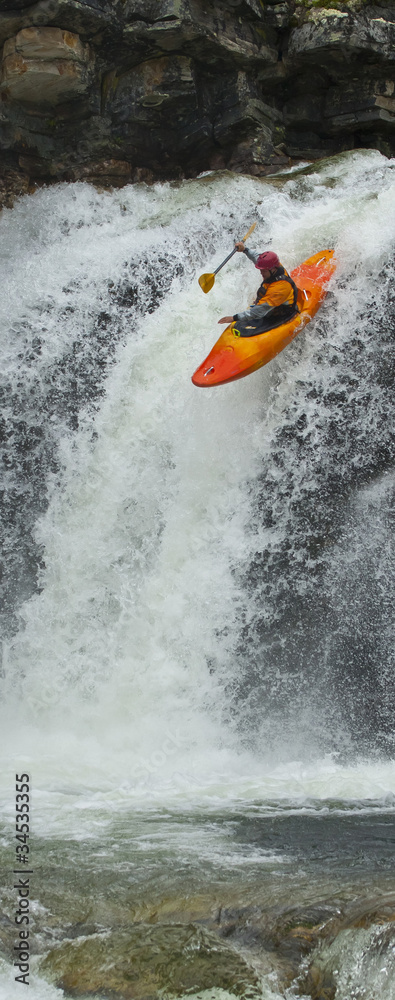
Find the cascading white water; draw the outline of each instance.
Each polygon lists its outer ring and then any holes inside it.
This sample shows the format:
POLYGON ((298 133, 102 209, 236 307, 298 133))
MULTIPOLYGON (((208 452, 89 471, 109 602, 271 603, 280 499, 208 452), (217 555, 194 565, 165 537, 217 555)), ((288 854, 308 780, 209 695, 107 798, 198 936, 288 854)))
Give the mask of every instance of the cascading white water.
MULTIPOLYGON (((395 783, 390 724, 394 702, 390 667, 392 609, 390 556, 393 477, 391 468, 390 365, 394 320, 393 271, 395 163, 372 151, 360 151, 281 177, 263 180, 219 174, 177 185, 135 186, 109 194, 79 184, 42 190, 1 214, 0 249, 4 293, 0 307, 4 392, 3 446, 6 494, 5 587, 1 720, 2 740, 1 792, 6 832, 15 819, 9 790, 16 770, 32 773, 34 834, 50 845, 65 868, 81 865, 76 845, 99 841, 114 868, 132 865, 127 829, 135 816, 157 808, 204 813, 237 808, 242 815, 329 815, 333 798, 340 816, 392 810, 395 783), (247 379, 214 390, 197 391, 189 377, 217 338, 219 316, 245 305, 256 289, 256 271, 238 256, 220 274, 211 293, 204 297, 195 278, 219 264, 236 238, 256 219, 256 246, 272 245, 289 269, 320 248, 334 245, 339 266, 327 300, 315 321, 276 361, 247 379)), ((222 821, 196 833, 177 824, 161 833, 191 866, 196 862, 259 871, 275 857, 281 873, 282 853, 232 840, 222 821)), ((0 963, 0 996, 12 1000, 19 995, 12 968, 0 963)), ((33 1000, 55 1000, 61 993, 38 976, 30 989, 33 1000)), ((340 979, 347 991, 359 939, 357 933, 340 979)), ((136 854, 146 851, 145 836, 136 834, 136 854)), ((276 995, 263 982, 262 997, 276 995)), ((164 843, 153 833, 159 857, 164 843)))
MULTIPOLYGON (((394 164, 373 151, 346 155, 308 172, 273 181, 215 175, 178 185, 140 186, 105 195, 80 184, 40 191, 3 214, 0 224, 4 280, 7 291, 1 306, 4 369, 14 393, 37 398, 54 373, 63 379, 74 343, 97 332, 98 317, 105 315, 107 345, 114 353, 101 396, 82 398, 77 431, 67 427, 67 401, 41 413, 41 431, 55 461, 45 467, 49 506, 38 518, 33 537, 44 553, 38 592, 20 607, 20 628, 4 641, 3 718, 7 759, 31 760, 37 785, 127 789, 131 792, 198 795, 204 788, 258 794, 274 787, 265 760, 280 783, 284 761, 303 758, 305 748, 320 758, 320 734, 326 752, 325 715, 331 731, 337 715, 325 704, 323 650, 317 651, 317 692, 310 672, 306 691, 295 647, 291 697, 298 705, 287 709, 291 737, 282 753, 275 731, 256 689, 263 683, 268 702, 289 685, 289 664, 284 675, 278 653, 259 652, 259 638, 282 611, 284 591, 292 587, 292 602, 308 597, 308 574, 297 572, 306 555, 292 524, 292 504, 303 501, 306 482, 313 492, 332 470, 333 452, 328 429, 340 406, 324 396, 336 387, 336 362, 347 365, 347 347, 358 329, 358 352, 373 353, 371 311, 386 316, 383 271, 390 266, 395 218, 394 164), (314 325, 268 368, 238 383, 205 392, 194 389, 189 376, 215 340, 217 317, 240 307, 253 295, 257 278, 245 259, 234 259, 218 278, 211 295, 203 296, 195 277, 222 260, 232 240, 256 218, 256 244, 271 243, 289 268, 319 248, 334 244, 339 264, 331 295, 314 325), (291 581, 276 565, 264 584, 258 568, 251 586, 247 575, 258 554, 273 558, 289 537, 294 568, 291 581), (290 478, 292 489, 271 495, 272 523, 262 523, 261 471, 275 480, 290 478), (300 460, 294 449, 292 427, 303 416, 312 447, 300 460), (133 279, 138 301, 119 305, 113 291, 133 279), (144 316, 150 274, 161 290, 162 301, 144 316), (243 714, 258 697, 258 719, 243 726, 243 714), (249 642, 260 671, 248 673, 249 642), (250 752, 251 726, 262 733, 250 752), (245 675, 240 667, 240 652, 248 654, 245 675), (291 435, 278 444, 278 434, 291 426, 291 435), (249 691, 239 696, 240 671, 249 691), (318 402, 311 388, 323 390, 318 402)), ((338 530, 324 574, 332 581, 345 559, 338 530)), ((381 412, 374 399, 360 438, 376 432, 381 412)), ((10 462, 8 476, 16 494, 21 486, 16 462, 10 462)), ((395 778, 389 764, 382 765, 387 790, 395 791, 395 778)), ((328 766, 354 798, 343 767, 328 766)), ((306 775, 306 789, 320 782, 314 767, 306 775)), ((315 646, 315 631, 303 633, 302 644, 315 646)), ((347 439, 341 443, 342 461, 348 462, 347 439)), ((361 459, 357 451, 348 457, 356 470, 361 459)), ((97 380, 93 361, 85 379, 97 380)), ((328 791, 326 765, 322 765, 323 787, 328 791)), ((358 403, 358 383, 348 390, 358 403)), ((284 790, 293 795, 293 777, 284 790)))

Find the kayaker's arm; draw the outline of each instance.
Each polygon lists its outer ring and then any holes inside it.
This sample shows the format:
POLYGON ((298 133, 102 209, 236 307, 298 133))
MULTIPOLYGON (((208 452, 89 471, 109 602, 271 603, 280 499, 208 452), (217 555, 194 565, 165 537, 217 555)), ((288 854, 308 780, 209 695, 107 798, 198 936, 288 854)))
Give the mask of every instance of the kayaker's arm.
MULTIPOLYGON (((220 324, 226 323, 228 325, 236 320, 252 318, 260 318, 271 311, 271 307, 265 306, 263 307, 263 311, 256 313, 251 311, 257 309, 262 310, 262 306, 253 307, 243 313, 221 318, 218 322, 220 324)), ((249 259, 255 264, 260 254, 260 251, 251 250, 246 248, 244 242, 240 241, 235 244, 235 248, 240 252, 244 252, 249 259)))
POLYGON ((263 303, 258 305, 254 305, 242 312, 235 314, 232 318, 232 320, 239 321, 258 320, 268 316, 272 311, 276 307, 263 303))
POLYGON ((235 248, 240 252, 244 252, 247 257, 248 257, 255 265, 260 255, 261 251, 252 250, 246 247, 242 241, 235 243, 235 248))
POLYGON ((261 305, 252 306, 243 312, 221 318, 218 322, 220 324, 225 323, 230 324, 236 321, 240 321, 257 320, 267 316, 273 311, 274 307, 266 304, 259 304, 261 305))
MULTIPOLYGON (((273 311, 273 306, 268 304, 261 304, 257 305, 254 305, 242 312, 236 314, 232 317, 232 321, 239 321, 258 320, 268 316, 273 311)), ((247 257, 255 264, 256 264, 261 252, 262 251, 252 250, 246 247, 242 241, 235 244, 236 249, 240 252, 244 252, 247 257)))

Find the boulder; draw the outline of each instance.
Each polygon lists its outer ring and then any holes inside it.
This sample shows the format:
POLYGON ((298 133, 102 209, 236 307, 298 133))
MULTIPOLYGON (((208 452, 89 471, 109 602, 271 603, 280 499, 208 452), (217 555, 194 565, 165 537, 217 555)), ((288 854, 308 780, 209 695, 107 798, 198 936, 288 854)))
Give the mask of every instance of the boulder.
POLYGON ((256 65, 263 60, 274 62, 277 57, 275 34, 269 24, 265 33, 254 21, 234 16, 233 8, 229 11, 226 4, 216 4, 208 7, 193 0, 160 0, 154 4, 130 1, 125 10, 126 18, 131 20, 124 29, 123 38, 133 52, 142 52, 145 48, 146 54, 157 55, 161 53, 184 50, 186 54, 203 61, 207 68, 220 61, 230 67, 256 65))
POLYGON ((21 0, 7 0, 0 3, 0 44, 23 28, 33 26, 37 27, 54 26, 78 33, 85 39, 92 38, 100 32, 107 38, 109 34, 122 31, 122 21, 117 17, 120 4, 111 0, 36 0, 32 3, 21 0))
POLYGON ((77 34, 57 28, 47 27, 43 28, 29 27, 21 30, 4 44, 2 64, 1 89, 2 96, 23 104, 48 106, 75 99, 86 92, 90 84, 93 65, 88 46, 83 45, 77 34))
POLYGON ((194 993, 206 989, 220 988, 241 996, 247 995, 252 999, 261 995, 256 974, 247 962, 209 931, 191 924, 183 925, 178 924, 165 925, 137 924, 127 929, 123 929, 81 940, 65 943, 51 951, 40 965, 40 974, 74 997, 106 995, 123 1000, 146 1000, 162 991, 177 996, 186 992, 194 993))
POLYGON ((210 119, 213 123, 213 133, 215 141, 222 147, 228 147, 231 155, 236 144, 256 134, 263 126, 271 132, 275 123, 282 123, 282 115, 272 100, 263 100, 261 89, 254 78, 253 74, 240 71, 236 73, 230 73, 222 77, 220 88, 214 79, 204 90, 204 100, 210 119))
POLYGON ((363 54, 372 61, 385 61, 393 63, 395 59, 395 23, 382 17, 369 17, 364 14, 353 15, 350 11, 326 8, 315 8, 310 10, 307 22, 291 31, 288 48, 288 58, 297 57, 300 61, 304 56, 310 60, 317 60, 321 66, 323 58, 339 63, 344 62, 351 57, 355 58, 363 54))
POLYGON ((367 76, 363 81, 349 81, 342 86, 333 86, 328 89, 324 103, 323 114, 325 128, 334 135, 350 129, 350 123, 356 127, 361 124, 374 126, 380 123, 384 126, 387 122, 390 129, 395 127, 395 104, 394 89, 395 85, 393 80, 383 80, 371 79, 367 76))
POLYGON ((81 165, 75 167, 71 172, 73 180, 85 180, 99 187, 122 187, 130 181, 131 177, 131 171, 130 162, 123 160, 109 159, 94 161, 81 165))

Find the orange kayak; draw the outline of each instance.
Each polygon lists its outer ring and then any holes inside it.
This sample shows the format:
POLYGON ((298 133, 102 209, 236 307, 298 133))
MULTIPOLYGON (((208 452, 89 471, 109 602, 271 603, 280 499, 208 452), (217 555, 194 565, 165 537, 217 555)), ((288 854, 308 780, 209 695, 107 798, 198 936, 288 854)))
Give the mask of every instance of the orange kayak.
POLYGON ((280 326, 250 337, 242 337, 235 331, 236 323, 227 327, 218 340, 207 357, 192 376, 192 382, 199 387, 210 387, 226 383, 243 377, 253 372, 270 361, 291 342, 313 317, 319 308, 326 294, 328 282, 336 268, 333 250, 324 250, 310 257, 291 272, 291 276, 299 289, 297 302, 300 312, 280 326))

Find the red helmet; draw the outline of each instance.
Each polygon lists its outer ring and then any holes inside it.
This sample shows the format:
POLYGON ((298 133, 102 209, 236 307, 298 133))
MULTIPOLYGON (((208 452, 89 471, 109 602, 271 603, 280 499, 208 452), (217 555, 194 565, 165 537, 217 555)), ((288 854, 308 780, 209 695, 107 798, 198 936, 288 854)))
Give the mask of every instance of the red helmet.
POLYGON ((270 270, 279 266, 280 262, 278 256, 273 251, 268 251, 263 253, 259 256, 255 265, 257 269, 262 270, 270 270))

